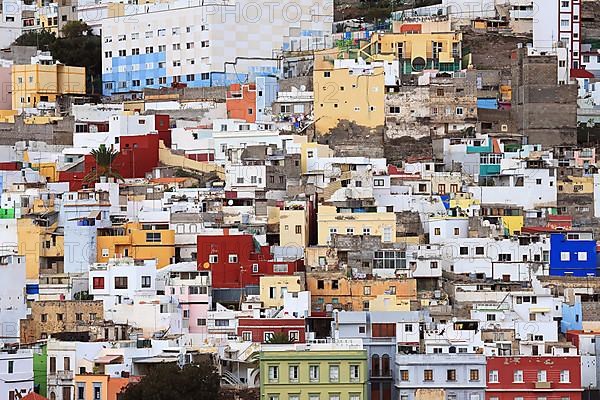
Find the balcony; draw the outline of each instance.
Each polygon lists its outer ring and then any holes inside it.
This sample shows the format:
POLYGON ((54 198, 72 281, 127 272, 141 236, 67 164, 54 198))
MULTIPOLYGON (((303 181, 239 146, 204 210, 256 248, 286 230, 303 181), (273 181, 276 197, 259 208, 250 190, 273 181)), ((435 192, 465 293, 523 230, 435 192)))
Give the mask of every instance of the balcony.
POLYGON ((535 389, 549 389, 552 387, 551 382, 536 382, 535 385, 535 389))

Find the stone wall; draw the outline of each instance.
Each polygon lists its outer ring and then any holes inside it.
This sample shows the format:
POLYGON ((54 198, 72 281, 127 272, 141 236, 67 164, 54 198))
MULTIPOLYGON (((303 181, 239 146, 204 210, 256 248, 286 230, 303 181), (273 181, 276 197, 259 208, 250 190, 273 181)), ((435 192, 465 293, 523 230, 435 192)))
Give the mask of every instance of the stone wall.
POLYGON ((53 122, 49 124, 25 124, 22 117, 15 117, 15 123, 0 123, 0 145, 13 145, 18 141, 40 141, 52 145, 73 145, 74 120, 73 117, 66 117, 61 120, 53 122))
POLYGON ((103 320, 103 302, 99 300, 97 301, 57 301, 37 301, 31 303, 31 314, 25 319, 21 320, 20 329, 21 343, 31 343, 49 337, 54 333, 73 331, 81 331, 80 326, 92 323, 97 320, 103 320))

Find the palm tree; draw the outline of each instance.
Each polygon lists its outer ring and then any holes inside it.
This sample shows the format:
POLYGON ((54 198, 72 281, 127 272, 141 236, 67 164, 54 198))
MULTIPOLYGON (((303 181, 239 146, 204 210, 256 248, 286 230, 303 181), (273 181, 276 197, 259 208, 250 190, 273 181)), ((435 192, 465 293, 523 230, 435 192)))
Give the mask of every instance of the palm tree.
POLYGON ((290 340, 285 332, 276 332, 264 343, 269 344, 290 344, 294 342, 294 340, 290 340))
POLYGON ((118 180, 123 180, 123 178, 118 171, 112 169, 112 165, 114 161, 119 154, 120 153, 111 148, 107 148, 104 144, 101 144, 98 149, 93 149, 90 153, 95 160, 95 167, 84 178, 84 182, 88 183, 100 181, 100 177, 114 178, 118 180))

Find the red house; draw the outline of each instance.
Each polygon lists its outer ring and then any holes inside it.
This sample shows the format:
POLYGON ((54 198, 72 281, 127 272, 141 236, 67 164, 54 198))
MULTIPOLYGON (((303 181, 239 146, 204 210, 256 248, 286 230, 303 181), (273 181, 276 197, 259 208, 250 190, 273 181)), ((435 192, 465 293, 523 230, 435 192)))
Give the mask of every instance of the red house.
POLYGON ((580 356, 557 357, 547 356, 507 356, 503 357, 487 357, 487 377, 486 400, 513 400, 517 399, 530 400, 538 400, 542 398, 581 400, 582 396, 580 356))
MULTIPOLYGON (((112 165, 113 169, 118 172, 124 178, 144 178, 146 173, 150 172, 159 165, 159 134, 150 134, 148 135, 124 136, 119 137, 120 147, 120 151, 112 165)), ((59 171, 59 181, 64 182, 69 182, 70 190, 74 191, 82 189, 84 186, 83 178, 95 168, 95 161, 92 155, 85 155, 83 161, 65 171, 59 171)))
POLYGON ((283 275, 290 275, 300 271, 304 271, 304 264, 302 259, 292 260, 273 260, 269 246, 261 246, 252 235, 228 235, 226 230, 225 235, 201 235, 197 237, 197 261, 199 270, 210 270, 212 275, 212 289, 241 289, 250 286, 258 287, 260 276, 283 275))
POLYGON ((290 319, 268 318, 240 318, 238 321, 237 335, 244 340, 259 343, 266 343, 275 333, 283 333, 292 341, 299 343, 304 343, 306 331, 305 322, 303 319, 290 319))

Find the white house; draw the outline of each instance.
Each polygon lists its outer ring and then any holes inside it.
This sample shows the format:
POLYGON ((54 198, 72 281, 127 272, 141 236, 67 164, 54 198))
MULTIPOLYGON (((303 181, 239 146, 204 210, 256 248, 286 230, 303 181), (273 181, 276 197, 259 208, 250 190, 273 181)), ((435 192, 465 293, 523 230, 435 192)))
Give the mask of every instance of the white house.
POLYGON ((105 312, 112 309, 117 305, 122 304, 133 304, 135 300, 152 298, 157 294, 156 285, 156 260, 134 260, 130 258, 123 258, 119 259, 112 259, 107 263, 96 263, 90 266, 89 271, 89 293, 94 296, 94 299, 103 301, 105 312))
POLYGON ((5 399, 14 399, 23 397, 28 393, 33 391, 34 378, 33 363, 33 354, 32 350, 26 349, 7 349, 5 350, 0 350, 0 398, 5 399))

